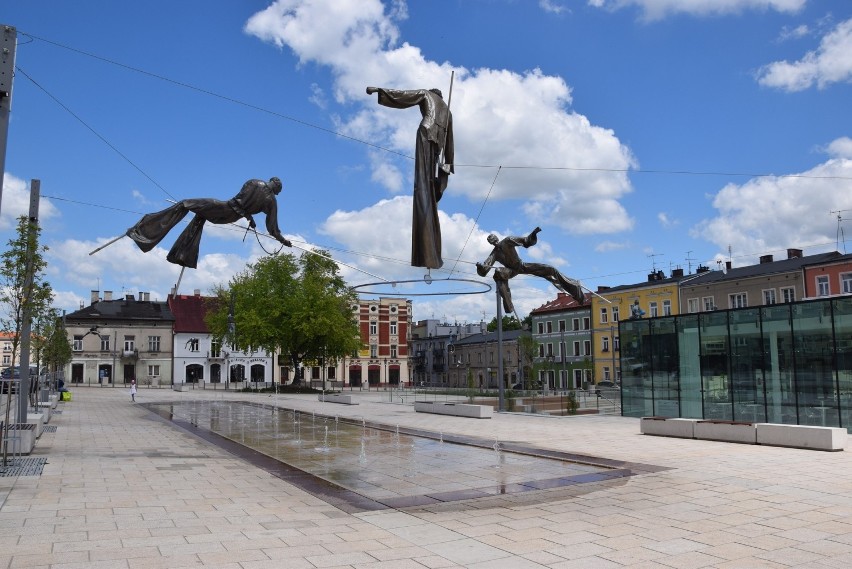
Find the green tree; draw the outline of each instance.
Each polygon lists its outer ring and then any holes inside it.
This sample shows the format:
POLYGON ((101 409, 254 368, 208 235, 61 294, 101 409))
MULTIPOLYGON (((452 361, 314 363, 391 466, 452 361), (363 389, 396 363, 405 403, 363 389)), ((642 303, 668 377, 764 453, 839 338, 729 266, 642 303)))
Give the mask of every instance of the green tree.
POLYGON ((40 229, 37 223, 22 215, 18 220, 15 237, 8 241, 8 247, 0 257, 0 326, 12 335, 12 353, 14 358, 20 346, 24 312, 27 307, 34 322, 44 318, 50 308, 53 292, 50 283, 46 281, 44 274, 47 264, 42 254, 47 251, 47 246, 39 245, 40 229), (28 267, 32 276, 31 280, 27 279, 28 267))
POLYGON ((533 373, 533 362, 538 353, 538 347, 539 343, 533 338, 531 334, 521 334, 518 338, 519 362, 523 375, 523 385, 524 389, 532 389, 534 380, 533 373))
MULTIPOLYGON (((513 315, 504 315, 502 318, 502 327, 503 331, 518 330, 522 329, 522 323, 513 315)), ((492 332, 497 330, 497 321, 496 316, 487 324, 487 330, 492 332)))
POLYGON ((40 355, 39 362, 47 367, 54 375, 72 360, 72 351, 63 319, 56 309, 50 309, 45 319, 40 319, 39 333, 33 336, 33 343, 36 347, 36 353, 40 355))
MULTIPOLYGON (((353 353, 361 347, 360 335, 350 307, 358 301, 338 272, 337 264, 325 256, 326 252, 318 250, 318 254, 304 252, 298 260, 290 254, 268 256, 249 266, 247 270, 232 279, 228 287, 218 286, 213 289, 217 300, 208 312, 207 323, 213 336, 242 350, 264 350, 268 352, 285 354, 294 369, 300 370, 303 360, 319 361, 325 366, 353 353), (229 330, 228 321, 233 298, 234 330, 229 330)), ((301 374, 295 378, 301 382, 301 374)))

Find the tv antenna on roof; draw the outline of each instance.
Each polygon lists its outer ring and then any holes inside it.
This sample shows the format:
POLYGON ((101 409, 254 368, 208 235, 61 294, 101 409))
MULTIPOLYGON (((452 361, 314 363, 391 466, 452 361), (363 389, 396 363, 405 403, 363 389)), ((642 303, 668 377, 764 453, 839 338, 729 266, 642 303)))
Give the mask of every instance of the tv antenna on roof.
POLYGON ((652 258, 652 272, 656 272, 656 266, 655 262, 654 257, 659 256, 663 256, 663 254, 654 253, 646 255, 651 258, 652 258))
POLYGON ((690 256, 694 252, 690 250, 690 251, 687 252, 687 256, 685 260, 688 262, 688 274, 692 274, 691 267, 691 261, 695 259, 690 256))
POLYGON ((835 211, 831 211, 832 214, 836 214, 837 220, 836 243, 836 249, 840 249, 840 243, 842 242, 844 246, 844 255, 846 252, 845 241, 845 237, 842 226, 841 224, 843 220, 840 214, 845 211, 850 211, 848 210, 839 210, 835 211))

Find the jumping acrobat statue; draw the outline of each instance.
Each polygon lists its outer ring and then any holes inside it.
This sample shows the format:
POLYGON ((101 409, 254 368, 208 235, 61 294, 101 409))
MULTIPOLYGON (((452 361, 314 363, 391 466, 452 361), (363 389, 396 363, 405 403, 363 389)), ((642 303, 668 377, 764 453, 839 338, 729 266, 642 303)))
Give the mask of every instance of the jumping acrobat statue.
POLYGON ((537 226, 527 237, 510 236, 500 240, 495 234, 490 234, 487 238, 488 242, 494 247, 491 253, 484 262, 476 264, 478 274, 484 278, 493 267, 495 272, 493 277, 499 294, 502 300, 504 311, 508 313, 515 312, 508 281, 519 274, 530 274, 544 278, 550 282, 558 289, 572 296, 578 304, 583 305, 585 301, 585 296, 579 282, 563 275, 557 270, 549 265, 537 263, 526 263, 521 260, 516 249, 519 245, 527 248, 537 243, 537 234, 542 230, 537 226), (501 263, 504 267, 494 267, 495 262, 501 263))
POLYGON ((269 234, 284 245, 290 247, 292 243, 280 233, 277 218, 277 196, 283 188, 280 178, 274 177, 267 182, 256 179, 248 180, 235 197, 227 201, 210 198, 185 199, 160 212, 147 214, 130 229, 126 233, 144 253, 154 248, 169 232, 178 223, 190 212, 195 213, 194 217, 175 242, 167 256, 169 262, 185 267, 196 268, 204 223, 208 221, 215 224, 223 224, 232 223, 244 218, 249 222, 249 227, 253 229, 257 226, 252 215, 259 213, 266 214, 266 226, 269 234))
POLYGON ((411 266, 431 268, 439 268, 443 265, 441 234, 437 205, 447 186, 449 175, 453 173, 454 150, 452 116, 448 104, 444 102, 441 90, 435 89, 401 90, 367 87, 367 94, 378 93, 378 104, 399 109, 419 106, 422 117, 417 133, 415 150, 411 266))

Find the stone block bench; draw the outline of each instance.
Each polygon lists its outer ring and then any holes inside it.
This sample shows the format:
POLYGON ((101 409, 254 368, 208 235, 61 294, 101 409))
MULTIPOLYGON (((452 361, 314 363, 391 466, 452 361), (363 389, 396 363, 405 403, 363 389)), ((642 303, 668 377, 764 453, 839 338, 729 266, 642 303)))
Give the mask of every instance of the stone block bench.
POLYGON ((44 413, 40 412, 36 413, 30 412, 27 415, 27 424, 33 425, 35 429, 35 434, 36 438, 40 437, 46 424, 47 419, 44 413))
POLYGON ((696 419, 692 419, 661 417, 643 417, 640 421, 640 430, 642 434, 683 438, 694 438, 694 426, 697 421, 696 419))
POLYGON ((322 402, 327 402, 350 405, 358 405, 359 403, 353 395, 341 394, 323 394, 321 392, 318 396, 318 400, 322 402))
POLYGON ((414 407, 416 412, 431 413, 436 414, 475 418, 486 419, 492 418, 493 414, 493 407, 486 405, 467 404, 439 402, 415 402, 414 407))
POLYGON ((756 444, 831 451, 839 451, 844 450, 848 439, 848 431, 844 428, 816 426, 780 424, 758 423, 756 427, 756 444))
POLYGON ((723 420, 708 420, 697 420, 694 427, 694 436, 696 439, 751 444, 756 444, 756 429, 754 423, 723 420))
POLYGON ((24 424, 11 424, 9 429, 5 434, 7 438, 9 452, 13 454, 30 454, 34 448, 37 436, 37 427, 35 424, 28 423, 24 424))

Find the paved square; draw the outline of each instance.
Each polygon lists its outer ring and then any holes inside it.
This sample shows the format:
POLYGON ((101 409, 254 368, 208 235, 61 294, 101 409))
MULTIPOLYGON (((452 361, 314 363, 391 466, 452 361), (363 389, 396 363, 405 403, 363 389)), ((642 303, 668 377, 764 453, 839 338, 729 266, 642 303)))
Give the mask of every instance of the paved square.
POLYGON ((63 413, 50 419, 55 431, 42 434, 32 458, 47 458, 41 476, 0 477, 0 567, 81 567, 167 568, 207 566, 228 568, 299 567, 405 568, 648 567, 671 568, 852 567, 852 454, 641 436, 636 418, 583 416, 560 418, 499 414, 489 421, 415 413, 412 407, 388 403, 387 393, 359 393, 360 406, 318 402, 315 396, 280 396, 197 390, 183 393, 143 388, 137 397, 141 402, 243 400, 417 430, 472 437, 608 459, 613 463, 640 463, 667 468, 577 485, 394 509, 349 512, 162 420, 129 399, 126 388, 74 388, 73 402, 59 403, 63 413))

